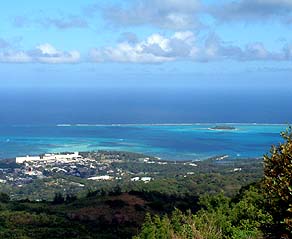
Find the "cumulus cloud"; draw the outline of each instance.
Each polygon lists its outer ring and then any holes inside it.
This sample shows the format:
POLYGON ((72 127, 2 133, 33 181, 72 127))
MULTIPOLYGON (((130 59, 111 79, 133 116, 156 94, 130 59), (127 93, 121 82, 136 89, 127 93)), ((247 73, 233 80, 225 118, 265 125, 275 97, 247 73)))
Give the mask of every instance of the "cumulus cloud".
POLYGON ((50 64, 71 63, 76 63, 80 61, 80 53, 77 51, 62 51, 58 50, 51 45, 47 43, 37 46, 35 49, 27 51, 22 51, 14 50, 4 51, 0 52, 0 62, 13 63, 46 63, 50 64))
POLYGON ((204 40, 198 40, 198 37, 192 31, 181 31, 179 32, 175 32, 171 37, 166 37, 160 34, 153 34, 144 40, 133 44, 129 42, 123 42, 114 47, 107 47, 96 49, 92 49, 90 53, 91 59, 98 62, 103 61, 125 62, 148 63, 159 63, 179 60, 183 60, 205 62, 215 60, 234 59, 239 60, 243 60, 244 58, 251 57, 239 47, 226 44, 217 36, 215 34, 211 34, 204 40))
POLYGON ((245 61, 284 61, 291 60, 290 53, 292 57, 292 47, 286 46, 279 52, 274 52, 270 51, 266 48, 262 42, 254 42, 250 43, 243 47, 235 46, 231 44, 227 44, 215 35, 211 34, 206 40, 203 47, 200 50, 199 58, 195 60, 202 60, 206 61, 215 60, 222 60, 245 61))
POLYGON ((127 26, 150 25, 156 26, 162 28, 181 30, 189 29, 197 27, 201 25, 196 15, 200 11, 201 5, 199 0, 139 0, 126 7, 116 6, 108 8, 105 8, 103 13, 106 20, 112 24, 118 26, 127 26))
POLYGON ((252 21, 256 20, 265 21, 272 18, 275 19, 279 19, 283 22, 288 23, 292 18, 292 0, 238 0, 236 1, 232 1, 222 4, 218 4, 214 6, 210 5, 209 8, 209 12, 216 18, 222 21, 238 20, 241 21, 252 21))
POLYGON ((35 59, 37 61, 43 63, 49 63, 53 64, 62 63, 75 63, 79 61, 80 59, 80 53, 77 51, 67 51, 69 52, 64 51, 60 51, 56 49, 51 45, 47 43, 46 44, 42 44, 38 46, 37 46, 35 50, 29 52, 29 55, 35 59))
POLYGON ((193 47, 195 38, 193 32, 177 32, 172 36, 168 38, 163 36, 159 34, 154 34, 150 36, 145 40, 134 44, 127 42, 123 42, 114 47, 107 47, 99 49, 92 49, 90 53, 91 59, 98 62, 101 61, 127 62, 144 63, 157 63, 173 61, 181 57, 189 57, 192 47, 193 47))
POLYGON ((98 62, 108 61, 113 62, 149 63, 160 63, 181 60, 201 62, 206 62, 220 60, 249 61, 286 61, 292 59, 292 45, 286 45, 281 52, 271 52, 260 42, 254 42, 242 47, 232 45, 223 41, 215 34, 210 34, 203 40, 190 31, 182 31, 180 32, 175 32, 172 36, 168 37, 160 34, 152 34, 144 40, 139 42, 133 43, 125 41, 120 43, 113 47, 94 48, 90 52, 90 56, 91 60, 98 62))

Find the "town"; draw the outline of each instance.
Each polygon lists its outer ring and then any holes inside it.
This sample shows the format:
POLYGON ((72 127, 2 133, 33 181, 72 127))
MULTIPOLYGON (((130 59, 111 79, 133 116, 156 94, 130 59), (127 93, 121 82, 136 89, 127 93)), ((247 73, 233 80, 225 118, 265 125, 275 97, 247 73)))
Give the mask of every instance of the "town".
POLYGON ((150 156, 137 153, 117 151, 94 151, 90 152, 80 152, 48 153, 36 156, 31 156, 17 157, 13 159, 1 160, 0 167, 0 189, 10 194, 13 199, 24 199, 28 198, 32 200, 46 199, 51 200, 55 192, 61 192, 65 194, 77 194, 91 190, 113 187, 118 184, 130 188, 141 187, 145 187, 145 184, 154 185, 156 181, 158 184, 167 179, 174 180, 180 180, 183 182, 188 179, 200 178, 200 174, 206 173, 211 175, 215 173, 225 174, 246 173, 253 172, 253 167, 249 160, 245 160, 235 161, 223 155, 212 158, 202 161, 171 161, 163 160, 157 157, 150 156))
MULTIPOLYGON (((156 158, 142 157, 143 155, 129 153, 115 152, 103 152, 79 153, 80 152, 69 153, 47 154, 35 156, 16 157, 15 162, 19 167, 13 169, 0 169, 1 173, 1 183, 10 182, 14 182, 15 186, 19 187, 35 178, 44 178, 59 174, 78 177, 90 180, 118 180, 131 175, 135 174, 117 167, 112 167, 112 163, 124 163, 129 161, 130 155, 135 161, 151 164, 167 164, 167 162, 161 162, 156 158)), ((154 178, 150 177, 135 177, 128 177, 132 181, 139 181, 148 182, 154 178)))
POLYGON ((22 189, 34 183, 46 182, 47 185, 62 186, 66 180, 72 186, 77 188, 88 187, 98 181, 119 181, 148 183, 156 178, 163 177, 166 173, 173 174, 181 173, 181 177, 194 174, 194 170, 197 165, 191 161, 187 162, 164 161, 156 157, 151 157, 144 155, 135 153, 114 151, 99 151, 95 152, 53 153, 34 156, 17 157, 12 160, 4 160, 0 166, 0 187, 6 189, 10 187, 22 189))

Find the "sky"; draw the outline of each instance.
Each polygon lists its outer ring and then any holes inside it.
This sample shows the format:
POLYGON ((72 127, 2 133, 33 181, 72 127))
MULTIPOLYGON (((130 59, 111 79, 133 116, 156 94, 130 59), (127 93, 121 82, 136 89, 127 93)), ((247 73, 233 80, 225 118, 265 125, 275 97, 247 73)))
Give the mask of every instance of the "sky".
POLYGON ((292 89, 292 0, 151 0, 62 0, 39 1, 35 0, 12 0, 1 3, 0 18, 0 89, 91 88, 176 88, 186 88, 242 91, 240 90, 258 91, 287 90, 292 89))

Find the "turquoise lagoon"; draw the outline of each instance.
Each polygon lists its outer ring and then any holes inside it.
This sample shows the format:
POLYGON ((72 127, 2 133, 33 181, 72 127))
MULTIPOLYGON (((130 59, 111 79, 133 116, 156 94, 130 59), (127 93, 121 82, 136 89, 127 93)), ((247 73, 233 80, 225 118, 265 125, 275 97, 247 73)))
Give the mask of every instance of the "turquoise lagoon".
POLYGON ((231 158, 258 158, 269 152, 271 144, 277 144, 281 141, 280 132, 286 129, 288 125, 276 124, 237 124, 148 124, 147 125, 137 124, 91 125, 82 124, 70 125, 66 124, 56 125, 22 125, 0 126, 0 159, 11 158, 18 156, 29 155, 37 155, 42 153, 105 150, 120 150, 125 151, 138 152, 170 160, 200 160, 212 157, 227 155, 231 158), (234 130, 212 130, 211 128, 217 125, 227 125, 237 128, 234 130))

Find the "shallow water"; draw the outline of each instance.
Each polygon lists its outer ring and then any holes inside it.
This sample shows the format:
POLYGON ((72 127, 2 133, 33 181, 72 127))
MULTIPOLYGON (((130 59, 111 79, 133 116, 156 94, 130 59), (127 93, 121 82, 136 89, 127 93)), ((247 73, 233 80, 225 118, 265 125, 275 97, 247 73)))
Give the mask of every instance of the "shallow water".
POLYGON ((120 150, 144 153, 165 159, 178 160, 198 160, 221 155, 228 155, 233 158, 261 157, 268 152, 272 144, 277 144, 281 141, 280 132, 286 129, 287 125, 263 124, 227 124, 236 128, 236 130, 209 130, 217 124, 153 125, 141 125, 130 124, 126 125, 56 125, 38 126, 26 125, 0 126, 0 158, 10 158, 25 155, 34 155, 49 152, 80 151, 105 150, 120 150))

